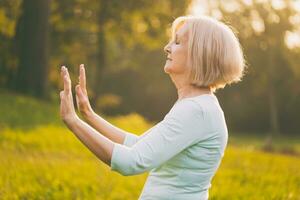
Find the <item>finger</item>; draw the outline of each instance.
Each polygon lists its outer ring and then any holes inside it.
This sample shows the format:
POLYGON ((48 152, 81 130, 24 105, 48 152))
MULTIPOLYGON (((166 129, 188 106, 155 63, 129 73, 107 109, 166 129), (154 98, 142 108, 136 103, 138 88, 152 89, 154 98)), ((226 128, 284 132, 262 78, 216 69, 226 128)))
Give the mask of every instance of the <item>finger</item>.
POLYGON ((71 91, 71 80, 68 70, 68 68, 65 68, 65 74, 67 81, 67 89, 70 93, 71 91))
POLYGON ((75 90, 77 95, 75 96, 78 96, 79 99, 82 99, 84 96, 80 85, 76 85, 75 90))
POLYGON ((62 81, 64 81, 65 70, 65 66, 61 66, 61 72, 60 73, 62 81))
POLYGON ((79 90, 81 89, 81 86, 79 84, 75 86, 75 89, 77 96, 80 96, 81 94, 79 90))
POLYGON ((78 110, 80 106, 80 102, 82 98, 82 94, 80 90, 81 90, 80 85, 76 85, 75 89, 76 93, 76 100, 78 110))
POLYGON ((60 99, 62 100, 64 95, 64 91, 61 91, 60 94, 60 99))
POLYGON ((80 66, 80 70, 79 83, 83 92, 84 91, 86 90, 86 78, 84 64, 81 64, 80 66))
POLYGON ((61 69, 61 76, 63 80, 64 84, 64 89, 66 92, 67 94, 70 90, 71 92, 71 80, 69 75, 68 70, 65 66, 62 66, 61 69))
POLYGON ((67 73, 66 74, 64 77, 64 90, 66 94, 69 94, 71 91, 71 81, 67 73))
MULTIPOLYGON (((79 99, 78 95, 75 95, 76 103, 78 111, 79 109, 79 99)), ((76 94, 77 94, 77 93, 76 92, 76 94)))

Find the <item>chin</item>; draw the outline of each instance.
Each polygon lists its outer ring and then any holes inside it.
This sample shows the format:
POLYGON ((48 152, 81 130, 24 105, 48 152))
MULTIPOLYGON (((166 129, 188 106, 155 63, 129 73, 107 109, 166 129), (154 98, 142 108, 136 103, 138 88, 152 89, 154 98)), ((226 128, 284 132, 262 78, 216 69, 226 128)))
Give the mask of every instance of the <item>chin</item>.
POLYGON ((167 69, 168 68, 164 67, 164 72, 167 73, 168 73, 167 69))
POLYGON ((164 68, 164 72, 168 74, 172 73, 171 72, 171 66, 167 65, 165 65, 164 68))

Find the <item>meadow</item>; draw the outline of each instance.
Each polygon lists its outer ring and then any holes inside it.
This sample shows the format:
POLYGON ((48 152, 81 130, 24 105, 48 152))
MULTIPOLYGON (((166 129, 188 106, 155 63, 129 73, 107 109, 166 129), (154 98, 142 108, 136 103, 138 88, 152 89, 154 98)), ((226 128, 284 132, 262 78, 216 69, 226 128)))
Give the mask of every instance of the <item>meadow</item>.
MULTIPOLYGON (((69 199, 130 200, 137 199, 147 177, 147 173, 139 175, 125 177, 110 170, 109 166, 102 163, 90 152, 80 142, 74 135, 63 126, 58 117, 58 105, 51 105, 26 97, 17 96, 1 93, 0 98, 0 105, 6 105, 0 108, 0 199, 6 200, 15 199, 37 199, 69 199)), ((282 200, 300 200, 300 147, 299 136, 281 137, 275 137, 272 151, 263 151, 265 133, 245 134, 230 132, 228 147, 219 170, 213 180, 210 195, 210 200, 282 200)), ((128 131, 139 134, 148 129, 152 124, 139 115, 134 113, 125 116, 107 117, 110 122, 128 131)))

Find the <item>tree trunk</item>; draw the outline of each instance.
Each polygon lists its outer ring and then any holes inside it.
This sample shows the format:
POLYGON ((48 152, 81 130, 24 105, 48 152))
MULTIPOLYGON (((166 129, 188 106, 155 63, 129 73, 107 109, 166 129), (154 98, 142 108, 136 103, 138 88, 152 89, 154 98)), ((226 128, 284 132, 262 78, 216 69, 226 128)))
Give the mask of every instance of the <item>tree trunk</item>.
POLYGON ((98 12, 98 28, 99 26, 98 35, 98 43, 97 64, 95 72, 96 74, 96 78, 94 82, 93 89, 95 93, 92 99, 93 104, 97 106, 97 101, 101 93, 102 86, 101 85, 102 78, 104 75, 104 70, 107 64, 105 50, 106 52, 106 45, 105 30, 105 26, 108 16, 109 9, 108 7, 109 2, 106 0, 102 0, 98 2, 100 6, 98 12))
POLYGON ((277 135, 280 133, 279 125, 278 114, 278 110, 276 100, 276 98, 273 86, 271 86, 269 92, 269 97, 270 119, 270 128, 271 132, 277 135))
POLYGON ((269 81, 268 86, 269 84, 268 91, 269 109, 269 117, 270 129, 269 134, 267 137, 265 144, 266 147, 271 148, 272 146, 273 139, 274 135, 278 135, 280 132, 279 122, 278 113, 278 108, 276 100, 276 93, 274 88, 275 76, 276 71, 274 71, 274 66, 275 64, 274 59, 276 59, 276 58, 272 49, 269 50, 268 61, 268 65, 269 81))
POLYGON ((50 0, 23 0, 22 5, 22 14, 19 19, 17 26, 16 35, 17 55, 19 59, 18 70, 15 78, 13 88, 20 92, 38 97, 46 97, 46 90, 48 82, 48 38, 49 26, 48 21, 49 17, 50 5, 50 0))

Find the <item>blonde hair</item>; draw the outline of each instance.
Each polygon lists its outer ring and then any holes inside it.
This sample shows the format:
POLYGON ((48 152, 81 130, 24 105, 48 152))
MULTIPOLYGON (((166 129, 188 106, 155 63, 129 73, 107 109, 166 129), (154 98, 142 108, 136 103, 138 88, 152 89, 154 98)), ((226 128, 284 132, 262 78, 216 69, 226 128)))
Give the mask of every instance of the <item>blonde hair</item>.
POLYGON ((209 87, 214 91, 220 88, 224 88, 226 84, 229 84, 240 81, 244 73, 245 63, 243 53, 238 39, 229 26, 215 19, 205 16, 195 17, 197 16, 183 16, 176 18, 172 24, 172 39, 174 39, 177 30, 185 23, 188 27, 188 66, 190 69, 189 73, 190 83, 195 86, 200 87, 209 87))

